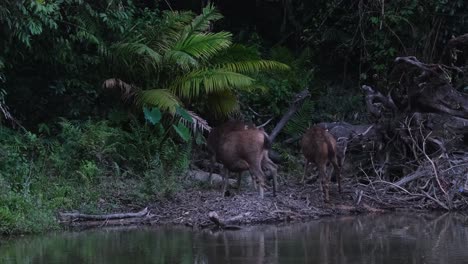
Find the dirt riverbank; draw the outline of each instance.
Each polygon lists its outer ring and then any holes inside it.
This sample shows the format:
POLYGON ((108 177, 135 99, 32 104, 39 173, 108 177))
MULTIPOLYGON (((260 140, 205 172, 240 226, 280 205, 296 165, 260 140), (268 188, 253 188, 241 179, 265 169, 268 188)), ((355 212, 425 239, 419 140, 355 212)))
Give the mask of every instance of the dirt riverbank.
POLYGON ((258 193, 253 188, 245 189, 239 192, 235 189, 230 189, 230 196, 222 197, 220 191, 214 188, 191 188, 176 194, 173 198, 150 205, 146 212, 134 217, 93 219, 65 218, 62 223, 69 226, 78 227, 114 226, 135 225, 183 225, 198 228, 224 227, 257 224, 281 224, 279 223, 305 221, 322 217, 368 213, 381 213, 400 208, 412 209, 409 203, 405 205, 387 203, 383 197, 375 198, 367 194, 347 180, 343 185, 343 193, 339 195, 336 184, 331 185, 330 202, 324 204, 318 183, 304 185, 296 183, 288 183, 282 184, 277 196, 273 197, 271 192, 266 192, 264 199, 260 199, 258 193), (215 215, 216 219, 210 219, 210 213, 215 215), (222 226, 216 225, 216 221, 220 221, 222 226))

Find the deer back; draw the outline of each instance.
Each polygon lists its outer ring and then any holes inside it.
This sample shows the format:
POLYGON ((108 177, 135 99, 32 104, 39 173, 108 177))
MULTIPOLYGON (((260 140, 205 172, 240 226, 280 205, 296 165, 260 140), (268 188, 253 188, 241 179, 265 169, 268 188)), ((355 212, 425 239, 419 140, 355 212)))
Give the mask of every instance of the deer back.
POLYGON ((222 137, 228 133, 235 131, 239 131, 244 130, 256 128, 254 124, 250 122, 246 122, 239 120, 229 120, 221 125, 212 129, 207 139, 207 147, 210 152, 215 153, 218 146, 222 137))
POLYGON ((336 141, 334 137, 327 131, 323 128, 318 126, 314 126, 308 130, 307 130, 302 139, 301 144, 302 151, 306 159, 317 164, 321 164, 326 162, 336 157, 336 141))
POLYGON ((266 135, 262 130, 256 129, 243 130, 233 131, 225 134, 221 137, 217 153, 218 158, 229 170, 233 171, 246 170, 254 166, 260 166, 264 153, 266 142, 266 135))

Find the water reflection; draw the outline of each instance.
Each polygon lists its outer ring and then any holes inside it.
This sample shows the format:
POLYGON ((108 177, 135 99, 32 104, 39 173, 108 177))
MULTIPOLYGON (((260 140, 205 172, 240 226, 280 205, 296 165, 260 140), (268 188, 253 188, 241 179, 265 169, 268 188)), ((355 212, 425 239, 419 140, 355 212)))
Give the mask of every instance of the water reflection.
POLYGON ((280 227, 268 226, 252 227, 245 230, 213 233, 209 231, 194 232, 184 228, 167 228, 120 230, 105 230, 55 234, 39 237, 31 237, 0 242, 0 263, 200 263, 341 263, 345 264, 390 263, 410 264, 423 263, 437 264, 442 263, 468 263, 468 229, 466 225, 468 218, 459 214, 429 215, 388 214, 377 216, 347 217, 336 219, 325 219, 308 223, 280 227))

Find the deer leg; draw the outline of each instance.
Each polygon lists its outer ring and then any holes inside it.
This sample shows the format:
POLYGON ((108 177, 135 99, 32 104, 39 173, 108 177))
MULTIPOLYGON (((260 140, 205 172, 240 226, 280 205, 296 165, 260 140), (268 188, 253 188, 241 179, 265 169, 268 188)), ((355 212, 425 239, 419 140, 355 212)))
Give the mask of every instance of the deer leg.
POLYGON ((306 160, 304 168, 304 173, 301 180, 301 183, 305 184, 305 180, 307 173, 309 161, 307 160, 306 160))
POLYGON ((327 204, 329 201, 329 188, 328 183, 329 185, 329 180, 326 173, 326 163, 325 163, 318 165, 319 169, 319 173, 321 180, 321 188, 323 192, 324 198, 324 200, 327 204))
POLYGON ((210 167, 208 181, 211 186, 212 184, 212 176, 214 168, 215 163, 215 159, 216 159, 214 155, 210 158, 210 167))
POLYGON ((222 197, 224 197, 226 193, 228 183, 229 179, 229 175, 230 173, 228 169, 226 168, 224 168, 223 178, 223 182, 222 197))
POLYGON ((257 184, 256 179, 254 174, 249 170, 249 174, 251 178, 251 184, 252 184, 254 189, 257 190, 257 184))
POLYGON ((255 168, 251 169, 251 173, 257 182, 257 184, 259 188, 260 198, 263 199, 264 197, 264 190, 265 186, 264 177, 263 171, 261 169, 261 165, 259 164, 257 165, 260 165, 255 168))
POLYGON ((239 172, 238 175, 238 184, 237 188, 240 193, 241 188, 242 174, 242 172, 239 172))
POLYGON ((271 172, 273 179, 273 196, 276 197, 276 193, 278 188, 277 176, 278 178, 277 168, 276 164, 274 164, 270 159, 269 161, 269 171, 271 172))
POLYGON ((277 174, 278 167, 268 156, 268 152, 266 152, 263 159, 262 160, 262 168, 263 170, 263 166, 272 174, 273 180, 273 194, 276 198, 277 187, 278 189, 277 174))
POLYGON ((277 176, 277 169, 273 167, 271 167, 270 170, 273 175, 273 196, 276 197, 277 187, 278 189, 277 176))
POLYGON ((333 166, 334 170, 334 173, 337 181, 339 193, 341 194, 342 193, 341 184, 341 166, 338 164, 336 156, 331 162, 333 166))

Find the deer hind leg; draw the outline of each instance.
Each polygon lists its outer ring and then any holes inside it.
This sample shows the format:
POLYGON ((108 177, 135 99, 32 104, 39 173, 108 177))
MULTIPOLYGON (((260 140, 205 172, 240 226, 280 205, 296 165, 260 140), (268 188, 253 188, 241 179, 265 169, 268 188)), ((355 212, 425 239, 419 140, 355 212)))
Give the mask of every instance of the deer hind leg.
POLYGON ((270 170, 273 176, 273 196, 276 197, 276 195, 278 187, 277 176, 278 178, 277 170, 278 169, 273 166, 272 167, 271 165, 270 170))
POLYGON ((278 186, 278 178, 277 180, 278 175, 277 173, 278 167, 268 156, 268 152, 265 152, 262 161, 262 169, 264 168, 268 170, 270 172, 273 179, 273 196, 277 197, 276 196, 276 194, 278 186))
POLYGON ((230 171, 226 168, 224 168, 223 178, 223 182, 222 197, 224 197, 226 193, 227 187, 228 184, 230 171))
POLYGON ((333 165, 335 177, 338 185, 338 190, 340 194, 342 193, 341 184, 341 166, 339 165, 336 157, 334 157, 331 161, 332 165, 333 165))
POLYGON ((259 189, 257 187, 257 182, 255 176, 251 173, 250 172, 252 183, 252 184, 255 190, 259 189))
POLYGON ((215 159, 216 159, 215 155, 212 155, 211 159, 210 157, 210 167, 208 181, 211 186, 212 184, 212 176, 214 168, 215 163, 215 159))
POLYGON ((240 193, 241 188, 242 174, 242 172, 239 172, 238 175, 238 184, 237 188, 240 193))
POLYGON ((273 180, 273 196, 276 197, 276 195, 278 187, 277 177, 278 177, 277 171, 277 167, 272 165, 275 165, 273 164, 268 163, 267 166, 268 171, 272 174, 273 180))
POLYGON ((264 196, 265 183, 264 180, 264 174, 261 168, 260 164, 259 164, 253 168, 251 168, 251 173, 253 178, 254 177, 259 189, 260 196, 263 200, 264 196))
POLYGON ((318 165, 320 180, 321 178, 321 182, 320 186, 324 196, 324 200, 325 202, 329 202, 329 179, 326 173, 326 162, 323 163, 318 165))
POLYGON ((304 184, 305 184, 305 180, 306 178, 309 165, 309 161, 306 159, 305 165, 304 168, 304 175, 303 173, 302 178, 300 182, 304 184))

